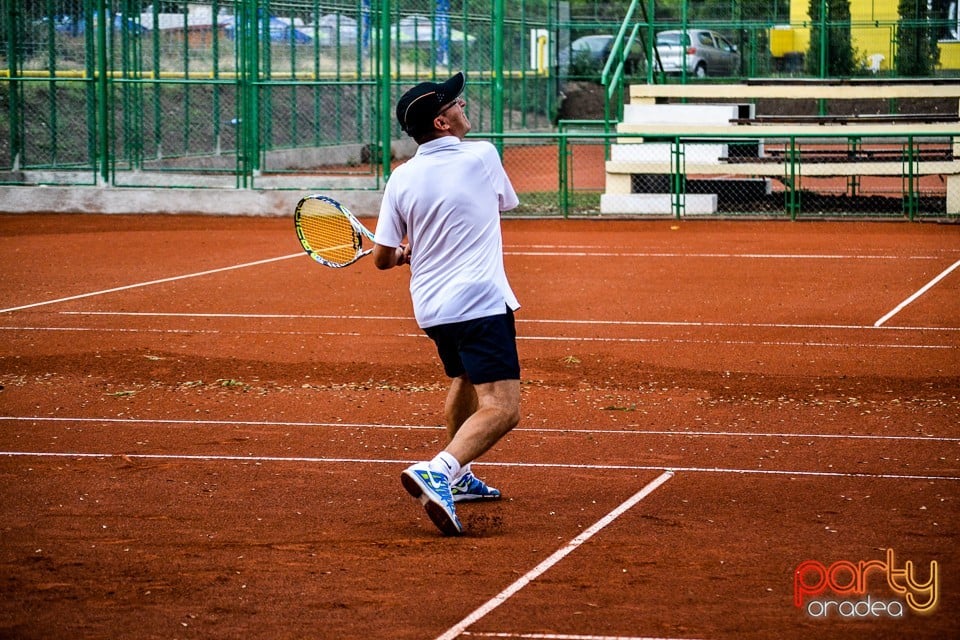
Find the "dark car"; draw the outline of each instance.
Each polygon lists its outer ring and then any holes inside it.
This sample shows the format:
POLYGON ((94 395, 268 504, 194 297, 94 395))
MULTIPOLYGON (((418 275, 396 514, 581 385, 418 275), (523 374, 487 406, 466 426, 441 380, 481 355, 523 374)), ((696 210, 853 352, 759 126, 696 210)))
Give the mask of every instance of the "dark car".
MULTIPOLYGON (((609 57, 614 43, 615 37, 611 35, 589 35, 574 40, 568 48, 561 49, 558 54, 559 69, 562 76, 581 77, 596 77, 601 74, 609 57)), ((632 75, 643 69, 643 57, 642 48, 635 41, 625 61, 624 70, 625 75, 632 75)))

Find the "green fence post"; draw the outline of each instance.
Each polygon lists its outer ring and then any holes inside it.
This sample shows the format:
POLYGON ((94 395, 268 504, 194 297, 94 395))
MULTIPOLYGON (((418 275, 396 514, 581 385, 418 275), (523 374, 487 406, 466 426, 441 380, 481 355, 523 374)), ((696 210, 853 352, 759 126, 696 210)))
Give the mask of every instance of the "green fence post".
MULTIPOLYGON (((827 78, 827 60, 828 44, 829 40, 828 35, 827 5, 827 0, 819 0, 820 22, 820 26, 819 59, 819 78, 827 78)), ((823 99, 818 99, 818 112, 821 116, 826 114, 826 101, 823 99)))
MULTIPOLYGON (((503 133, 503 102, 504 82, 503 78, 504 68, 504 34, 503 30, 504 16, 504 0, 494 0, 493 23, 494 28, 493 37, 493 57, 492 116, 492 129, 494 133, 499 134, 503 133)), ((497 146, 502 156, 503 150, 503 138, 497 138, 497 146)))
POLYGON ((212 95, 212 101, 214 117, 213 120, 213 132, 215 143, 215 155, 220 157, 221 151, 221 135, 220 96, 219 73, 219 29, 217 25, 219 20, 219 0, 213 0, 211 10, 214 25, 212 29, 211 38, 212 65, 211 76, 213 80, 212 95))
MULTIPOLYGON (((689 44, 693 45, 692 39, 689 34, 688 25, 687 2, 683 1, 681 4, 681 43, 681 47, 688 37, 692 40, 689 44)), ((687 71, 686 56, 681 52, 680 56, 681 80, 683 84, 687 84, 687 71)), ((688 99, 684 98, 680 101, 686 103, 688 99)))
POLYGON ((189 21, 188 14, 185 10, 183 14, 182 28, 184 33, 182 50, 184 82, 182 86, 182 99, 184 104, 183 119, 184 117, 183 136, 183 149, 189 149, 191 126, 191 112, 190 108, 191 86, 189 82, 190 74, 190 70, 189 21))
POLYGON ((685 150, 682 141, 678 138, 673 138, 671 145, 671 162, 672 166, 671 177, 671 207, 678 221, 685 212, 686 182, 685 167, 685 150))
POLYGON ((656 28, 654 20, 649 17, 655 16, 655 0, 648 0, 649 4, 649 8, 645 11, 644 15, 647 38, 645 45, 646 69, 646 78, 648 84, 653 84, 656 76, 657 68, 659 61, 659 56, 656 47, 656 28))
MULTIPOLYGON (((848 183, 847 195, 853 196, 857 196, 859 192, 860 182, 860 175, 852 175, 848 177, 847 183, 848 183)), ((847 144, 849 157, 856 157, 861 148, 861 137, 849 137, 847 144)))
POLYGON ((242 34, 241 46, 241 70, 238 90, 241 97, 241 121, 238 126, 239 138, 238 146, 241 150, 243 160, 239 180, 239 187, 246 188, 252 185, 254 176, 259 167, 259 143, 258 139, 259 125, 258 120, 259 82, 259 18, 260 0, 249 0, 241 3, 242 28, 237 31, 242 34))
MULTIPOLYGON (((151 91, 153 118, 152 134, 154 149, 154 158, 159 161, 163 155, 163 109, 162 105, 164 89, 160 82, 162 66, 161 59, 161 52, 160 29, 151 29, 151 76, 154 81, 151 86, 151 91)), ((152 24, 159 25, 160 3, 153 3, 151 7, 152 15, 152 24)), ((142 126, 137 127, 142 130, 142 126)))
POLYGON ((390 56, 391 52, 390 31, 390 0, 381 0, 379 13, 380 25, 380 54, 379 93, 381 164, 384 180, 389 178, 391 171, 391 145, 393 116, 391 84, 390 56))
POLYGON ((790 216, 791 220, 795 220, 799 210, 800 198, 797 188, 798 165, 800 161, 799 152, 796 146, 796 136, 791 136, 788 143, 785 167, 785 183, 787 191, 785 195, 786 201, 786 206, 790 216))
MULTIPOLYGON (((134 23, 138 29, 141 24, 136 3, 132 0, 124 0, 120 10, 123 16, 134 16, 123 21, 120 28, 121 46, 120 114, 122 118, 122 149, 118 149, 116 144, 112 150, 112 163, 114 167, 114 179, 117 162, 117 156, 119 152, 127 168, 142 169, 144 162, 144 127, 145 111, 141 42, 141 38, 132 33, 130 28, 134 23)), ((159 114, 158 86, 154 84, 154 107, 159 114)), ((160 125, 158 121, 154 126, 154 140, 158 141, 159 149, 160 125)), ((153 69, 158 72, 160 63, 155 61, 153 69)), ((112 102, 116 109, 116 99, 112 102)), ((156 121, 161 118, 157 114, 156 121)), ((118 112, 114 111, 113 116, 118 112)))
POLYGON ((18 80, 20 69, 18 29, 22 19, 19 9, 19 1, 4 2, 4 8, 7 12, 7 55, 9 70, 9 82, 10 92, 8 110, 10 121, 10 150, 11 162, 13 170, 19 170, 22 159, 23 149, 23 143, 22 126, 20 113, 21 107, 21 84, 18 80))
MULTIPOLYGON (((96 158, 98 141, 97 115, 95 110, 96 100, 96 86, 95 81, 96 71, 96 48, 94 44, 93 30, 85 28, 84 37, 84 80, 83 80, 86 117, 87 135, 86 145, 89 167, 94 174, 93 178, 95 183, 98 169, 96 158)), ((92 24, 94 11, 91 2, 84 2, 82 10, 85 24, 92 24)))
POLYGON ((558 190, 560 198, 560 206, 561 214, 564 218, 568 218, 569 208, 569 203, 568 164, 567 160, 568 148, 568 142, 565 129, 561 123, 558 138, 558 190))
MULTIPOLYGON (((56 80, 57 72, 57 61, 55 49, 56 33, 53 20, 48 20, 46 26, 47 48, 47 59, 48 73, 50 80, 48 84, 49 98, 48 126, 51 138, 51 150, 50 161, 55 167, 58 163, 59 138, 57 125, 58 115, 57 102, 58 84, 56 80)), ((48 14, 53 15, 48 3, 46 10, 48 14)))
POLYGON ((236 186, 240 188, 246 188, 249 165, 246 130, 247 126, 249 93, 247 89, 249 70, 249 17, 251 9, 249 0, 240 2, 235 19, 235 33, 238 58, 237 83, 238 119, 236 130, 236 142, 238 161, 237 181, 236 186))
POLYGON ((98 130, 98 152, 97 165, 99 169, 98 179, 103 185, 109 181, 109 135, 107 102, 108 94, 107 35, 108 18, 106 0, 99 0, 97 11, 97 35, 98 61, 97 93, 98 99, 97 110, 99 123, 98 130))
POLYGON ((908 136, 905 149, 903 155, 903 186, 902 190, 903 194, 903 209, 910 221, 913 221, 918 211, 919 199, 917 192, 917 164, 918 160, 916 153, 913 136, 908 136))

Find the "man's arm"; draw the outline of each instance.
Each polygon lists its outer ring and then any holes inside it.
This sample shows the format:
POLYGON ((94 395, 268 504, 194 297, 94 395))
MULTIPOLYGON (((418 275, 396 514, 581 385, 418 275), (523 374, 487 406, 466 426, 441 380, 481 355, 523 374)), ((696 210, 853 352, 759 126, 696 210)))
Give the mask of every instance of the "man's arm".
POLYGON ((384 270, 409 263, 410 257, 410 250, 409 246, 390 247, 375 243, 372 255, 377 269, 384 270))

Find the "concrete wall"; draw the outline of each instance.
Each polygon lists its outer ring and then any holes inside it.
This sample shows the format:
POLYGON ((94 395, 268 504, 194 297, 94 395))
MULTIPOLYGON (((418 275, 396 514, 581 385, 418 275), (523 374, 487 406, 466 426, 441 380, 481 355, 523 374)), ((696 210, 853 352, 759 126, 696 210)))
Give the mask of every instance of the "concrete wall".
MULTIPOLYGON (((298 199, 312 191, 233 189, 168 189, 77 186, 0 186, 0 213, 93 213, 116 214, 197 214, 253 216, 292 216, 298 199)), ((359 217, 376 217, 382 195, 380 191, 359 191, 330 189, 321 192, 341 202, 359 217)))

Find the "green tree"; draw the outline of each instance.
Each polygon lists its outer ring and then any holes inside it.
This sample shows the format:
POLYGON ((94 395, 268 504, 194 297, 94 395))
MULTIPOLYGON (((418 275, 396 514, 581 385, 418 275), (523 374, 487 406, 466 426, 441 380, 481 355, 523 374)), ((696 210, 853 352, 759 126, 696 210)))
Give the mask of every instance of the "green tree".
POLYGON ((789 0, 656 0, 656 21, 679 21, 681 14, 681 6, 685 2, 688 22, 691 26, 707 21, 726 22, 736 21, 755 22, 789 21, 789 0))
POLYGON ((809 74, 819 77, 843 77, 853 75, 858 68, 851 38, 851 17, 849 0, 810 0, 809 13, 812 24, 809 49, 806 58, 806 67, 809 74))
POLYGON ((902 76, 933 76, 938 63, 940 53, 937 41, 937 30, 929 19, 927 0, 900 0, 898 9, 899 17, 897 36, 897 51, 895 57, 895 64, 898 74, 902 76))

